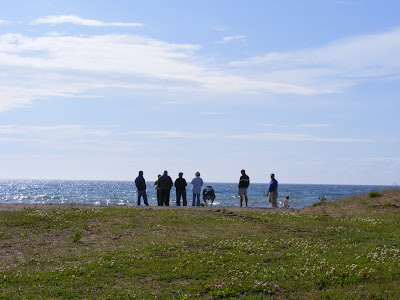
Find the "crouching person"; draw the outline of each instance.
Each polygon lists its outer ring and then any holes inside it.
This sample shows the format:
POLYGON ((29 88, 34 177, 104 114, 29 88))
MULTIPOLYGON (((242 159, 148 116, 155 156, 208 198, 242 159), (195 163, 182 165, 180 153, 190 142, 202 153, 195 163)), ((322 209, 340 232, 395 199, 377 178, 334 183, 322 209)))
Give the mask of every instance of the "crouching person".
POLYGON ((208 206, 207 204, 207 200, 211 200, 211 202, 210 206, 212 207, 214 201, 216 197, 213 188, 210 186, 206 186, 203 190, 203 200, 206 206, 208 206))

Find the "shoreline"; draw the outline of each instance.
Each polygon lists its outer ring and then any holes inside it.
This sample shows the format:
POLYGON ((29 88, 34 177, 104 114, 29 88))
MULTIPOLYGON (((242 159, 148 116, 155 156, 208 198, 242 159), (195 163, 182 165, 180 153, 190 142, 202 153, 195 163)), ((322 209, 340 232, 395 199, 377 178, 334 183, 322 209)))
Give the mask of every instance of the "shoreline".
POLYGON ((299 211, 299 209, 287 208, 282 208, 274 209, 271 207, 244 207, 216 206, 210 207, 202 206, 198 207, 188 206, 138 206, 134 205, 130 206, 120 205, 111 205, 89 204, 66 203, 58 204, 38 204, 16 203, 0 203, 0 211, 19 211, 25 209, 25 208, 30 209, 46 210, 51 209, 101 209, 110 207, 113 208, 136 209, 146 209, 150 210, 155 209, 155 210, 164 209, 201 209, 224 210, 228 209, 231 210, 263 210, 261 211, 269 210, 274 211, 272 210, 285 211, 290 212, 299 211))

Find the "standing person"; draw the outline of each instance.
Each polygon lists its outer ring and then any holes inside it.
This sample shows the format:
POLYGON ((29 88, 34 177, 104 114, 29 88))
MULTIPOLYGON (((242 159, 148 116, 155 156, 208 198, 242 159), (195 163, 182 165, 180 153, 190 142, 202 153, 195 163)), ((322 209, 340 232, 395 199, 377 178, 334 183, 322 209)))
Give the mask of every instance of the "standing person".
POLYGON ((268 191, 266 195, 267 196, 269 197, 269 202, 272 203, 272 207, 275 208, 277 208, 278 187, 278 182, 275 178, 275 176, 276 175, 272 174, 269 176, 271 177, 271 181, 269 183, 268 191))
POLYGON ((186 189, 187 183, 185 179, 183 177, 183 173, 181 172, 177 175, 180 177, 176 179, 174 185, 176 188, 176 205, 179 206, 180 206, 180 199, 182 195, 183 205, 183 206, 187 206, 186 189))
POLYGON ((250 183, 249 177, 246 174, 244 168, 243 170, 242 168, 241 173, 242 174, 239 181, 238 190, 238 194, 240 197, 240 207, 242 207, 243 199, 244 197, 245 201, 245 206, 247 207, 248 204, 247 189, 250 183))
POLYGON ((147 198, 146 189, 146 185, 145 180, 143 176, 143 171, 139 171, 139 175, 135 180, 135 184, 137 188, 138 194, 137 206, 140 206, 140 201, 142 196, 143 198, 144 204, 147 206, 149 206, 147 198))
POLYGON ((161 176, 159 173, 157 181, 155 181, 154 185, 156 190, 157 200, 157 202, 158 206, 162 206, 161 197, 161 191, 158 185, 158 180, 161 176))
POLYGON ((169 176, 167 171, 164 171, 163 175, 158 179, 158 187, 160 188, 161 200, 161 205, 169 206, 170 196, 170 191, 173 185, 173 183, 171 177, 169 176))
POLYGON ((196 172, 195 175, 196 177, 192 179, 191 183, 193 186, 192 185, 193 199, 192 206, 200 206, 200 198, 201 188, 203 184, 203 180, 200 177, 200 172, 196 172), (196 200, 196 196, 197 198, 197 203, 196 200))

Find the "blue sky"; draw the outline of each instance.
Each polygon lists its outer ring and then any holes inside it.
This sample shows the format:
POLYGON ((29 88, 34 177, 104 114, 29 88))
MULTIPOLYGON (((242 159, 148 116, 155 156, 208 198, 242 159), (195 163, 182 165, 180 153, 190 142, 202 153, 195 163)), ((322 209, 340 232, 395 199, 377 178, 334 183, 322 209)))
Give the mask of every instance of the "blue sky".
POLYGON ((79 179, 133 180, 142 169, 147 180, 152 181, 166 169, 174 179, 180 170, 190 180, 196 171, 200 171, 204 180, 210 182, 237 182, 243 167, 253 182, 266 182, 272 171, 281 183, 354 184, 378 184, 391 185, 400 183, 400 122, 398 117, 400 88, 400 1, 317 0, 289 1, 35 1, 2 0, 0 8, 0 178, 79 179))

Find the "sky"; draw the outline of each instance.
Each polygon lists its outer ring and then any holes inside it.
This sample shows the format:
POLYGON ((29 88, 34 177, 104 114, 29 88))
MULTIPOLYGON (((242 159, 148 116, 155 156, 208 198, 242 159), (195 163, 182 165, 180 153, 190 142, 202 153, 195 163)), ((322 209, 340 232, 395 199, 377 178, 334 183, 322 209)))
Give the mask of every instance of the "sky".
POLYGON ((143 170, 145 179, 153 182, 166 169, 174 180, 180 170, 189 181, 197 170, 205 182, 238 182, 241 169, 245 169, 252 182, 264 183, 269 181, 269 174, 274 173, 279 183, 329 184, 398 185, 400 181, 400 17, 400 1, 394 0, 279 0, 238 1, 234 0, 108 1, 76 0, 60 1, 0 0, 0 179, 134 180, 139 170, 143 170))

